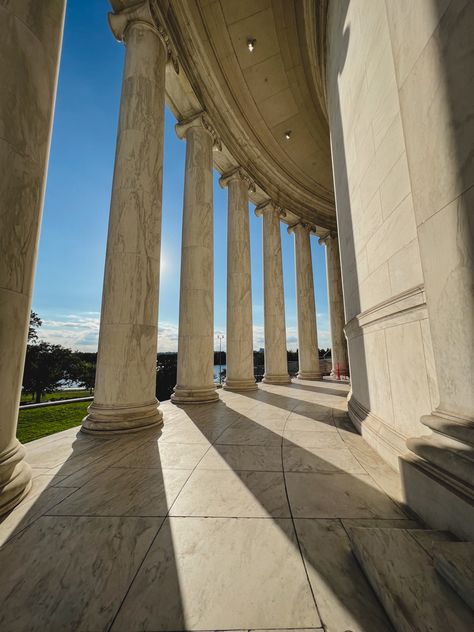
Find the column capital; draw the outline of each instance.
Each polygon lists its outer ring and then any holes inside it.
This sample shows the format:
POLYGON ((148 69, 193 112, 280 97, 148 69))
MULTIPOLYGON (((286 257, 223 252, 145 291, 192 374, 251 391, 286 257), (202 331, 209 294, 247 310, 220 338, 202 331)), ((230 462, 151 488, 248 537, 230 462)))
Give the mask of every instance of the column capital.
POLYGON ((289 234, 290 234, 297 231, 295 230, 301 230, 306 232, 309 234, 313 233, 316 231, 316 227, 313 225, 309 223, 302 221, 300 221, 290 226, 289 225, 287 230, 289 234))
POLYGON ((317 241, 321 245, 325 245, 327 246, 328 241, 335 239, 338 237, 337 232, 333 231, 329 231, 317 241))
POLYGON ((163 44, 167 53, 168 59, 173 65, 174 69, 178 74, 179 70, 178 56, 164 25, 164 20, 157 3, 156 0, 146 0, 138 5, 126 8, 118 12, 109 12, 108 17, 109 25, 114 36, 119 42, 126 42, 127 33, 132 26, 138 25, 145 29, 150 30, 157 35, 163 44))
POLYGON ((249 191, 255 192, 256 188, 255 184, 246 171, 242 167, 238 167, 233 170, 222 175, 219 181, 220 186, 223 188, 227 187, 230 182, 236 180, 244 181, 247 185, 249 191))
POLYGON ((210 121, 208 115, 204 112, 200 112, 184 120, 179 122, 175 126, 176 135, 181 139, 185 138, 188 130, 194 128, 203 128, 211 135, 213 142, 213 148, 221 152, 222 146, 219 135, 210 121))
POLYGON ((286 217, 286 212, 280 207, 275 204, 272 200, 269 199, 256 206, 255 210, 255 215, 258 217, 262 216, 266 213, 273 213, 277 214, 280 219, 286 217))

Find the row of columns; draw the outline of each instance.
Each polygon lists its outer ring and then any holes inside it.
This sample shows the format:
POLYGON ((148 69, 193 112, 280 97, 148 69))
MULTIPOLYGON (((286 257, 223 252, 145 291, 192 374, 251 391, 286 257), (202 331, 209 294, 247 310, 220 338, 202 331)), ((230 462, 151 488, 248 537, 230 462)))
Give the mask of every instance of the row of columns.
MULTIPOLYGON (((171 54, 168 38, 152 13, 152 5, 147 2, 108 16, 115 37, 126 44, 126 49, 108 233, 94 399, 82 424, 83 431, 96 434, 124 433, 163 423, 156 395, 156 362, 161 233, 165 82, 165 68, 171 54)), ((31 473, 23 458, 25 452, 15 436, 45 180, 65 4, 59 0, 49 12, 52 29, 46 42, 38 40, 38 57, 46 61, 41 76, 48 79, 43 103, 34 103, 33 93, 23 91, 22 78, 32 73, 26 68, 7 74, 2 83, 16 98, 30 127, 23 129, 25 138, 7 138, 5 152, 12 154, 4 166, 7 215, 1 214, 0 250, 10 265, 0 277, 0 381, 3 408, 0 423, 0 515, 19 502, 31 485, 31 473)), ((213 150, 220 147, 220 141, 206 114, 202 112, 176 125, 177 135, 186 141, 186 166, 184 192, 177 384, 172 399, 177 404, 212 402, 218 400, 213 374, 213 150)), ((225 389, 243 391, 257 388, 253 372, 253 342, 248 193, 256 188, 244 169, 238 168, 220 178, 220 185, 228 188, 227 376, 225 389)), ((265 383, 288 383, 280 222, 284 212, 269 200, 255 210, 263 219, 265 318, 265 383)), ((309 227, 301 222, 294 227, 297 276, 300 377, 310 380, 320 378, 309 227)), ((21 63, 28 64, 32 54, 21 55, 21 63)), ((1 120, 16 113, 0 111, 1 120)), ((15 120, 4 129, 16 129, 15 120)))

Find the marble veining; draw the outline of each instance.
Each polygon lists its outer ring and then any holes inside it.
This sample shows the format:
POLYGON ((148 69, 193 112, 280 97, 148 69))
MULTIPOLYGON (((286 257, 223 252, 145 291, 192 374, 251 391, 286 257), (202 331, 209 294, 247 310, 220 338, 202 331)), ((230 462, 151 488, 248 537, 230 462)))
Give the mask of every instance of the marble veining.
POLYGON ((358 526, 414 527, 391 497, 397 490, 382 491, 375 479, 379 458, 360 436, 350 432, 344 407, 347 386, 300 380, 296 384, 262 385, 252 394, 222 391, 220 403, 177 407, 168 402, 163 403, 165 426, 113 438, 92 437, 73 429, 31 443, 28 449, 35 466, 34 493, 0 523, 0 582, 0 622, 8 632, 51 629, 104 630, 218 630, 315 630, 367 632, 372 621, 385 631, 386 621, 349 549, 346 530, 358 526))

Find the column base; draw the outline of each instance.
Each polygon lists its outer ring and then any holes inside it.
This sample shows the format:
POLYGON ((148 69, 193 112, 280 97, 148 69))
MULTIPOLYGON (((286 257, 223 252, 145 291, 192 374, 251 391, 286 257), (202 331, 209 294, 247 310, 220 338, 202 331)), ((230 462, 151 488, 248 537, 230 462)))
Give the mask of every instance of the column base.
POLYGON ((174 392, 171 397, 171 403, 178 405, 211 403, 219 401, 219 396, 216 390, 216 386, 214 385, 211 387, 206 387, 188 388, 177 386, 175 387, 174 392))
POLYGON ((263 383, 268 384, 286 384, 291 382, 291 380, 289 374, 275 375, 269 374, 265 374, 262 380, 263 383))
POLYGON ((297 376, 297 379, 304 380, 311 380, 309 381, 318 380, 322 380, 322 373, 320 372, 298 372, 297 376))
POLYGON ((135 432, 163 424, 163 413, 158 409, 159 403, 156 398, 154 401, 140 406, 115 406, 103 405, 93 402, 88 409, 88 414, 82 421, 82 432, 99 435, 123 434, 135 432))
POLYGON ((254 378, 245 380, 226 379, 223 387, 225 390, 234 391, 253 391, 259 389, 254 378))
POLYGON ((30 490, 32 482, 31 468, 24 460, 25 452, 24 448, 16 438, 13 446, 0 455, 0 515, 7 513, 23 500, 30 490))

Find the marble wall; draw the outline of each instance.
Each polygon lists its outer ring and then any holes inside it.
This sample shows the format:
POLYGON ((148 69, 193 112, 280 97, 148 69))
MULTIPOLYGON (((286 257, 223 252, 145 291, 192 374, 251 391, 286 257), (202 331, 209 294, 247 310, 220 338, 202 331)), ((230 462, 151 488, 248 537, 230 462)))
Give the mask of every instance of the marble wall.
MULTIPOLYGON (((351 416, 364 435, 394 467, 398 466, 398 455, 406 451, 405 438, 427 432, 420 422, 420 417, 430 412, 439 402, 426 300, 407 144, 401 108, 399 59, 408 53, 402 45, 399 52, 392 47, 391 26, 392 19, 384 0, 338 0, 330 3, 328 29, 328 96, 334 176, 343 279, 346 322, 352 379, 351 416)), ((415 31, 410 37, 417 43, 419 35, 415 31)))

